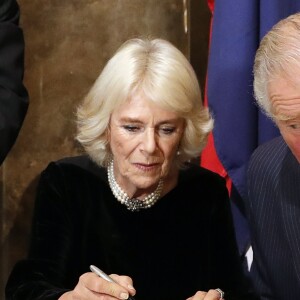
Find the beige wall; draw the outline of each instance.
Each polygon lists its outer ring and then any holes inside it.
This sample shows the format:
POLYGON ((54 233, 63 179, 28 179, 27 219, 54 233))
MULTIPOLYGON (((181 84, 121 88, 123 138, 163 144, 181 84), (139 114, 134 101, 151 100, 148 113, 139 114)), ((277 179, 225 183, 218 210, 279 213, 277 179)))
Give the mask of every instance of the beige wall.
POLYGON ((0 259, 0 299, 2 299, 3 286, 14 263, 25 255, 27 247, 34 196, 38 175, 46 166, 48 162, 65 156, 76 155, 79 151, 74 142, 74 111, 76 106, 89 89, 107 60, 122 42, 129 38, 141 36, 148 36, 165 38, 172 42, 188 56, 189 50, 189 40, 183 26, 183 0, 42 0, 19 0, 21 11, 21 25, 24 31, 26 45, 25 80, 30 96, 30 107, 20 134, 15 145, 0 170, 0 217, 2 228, 0 232, 1 236, 0 259))

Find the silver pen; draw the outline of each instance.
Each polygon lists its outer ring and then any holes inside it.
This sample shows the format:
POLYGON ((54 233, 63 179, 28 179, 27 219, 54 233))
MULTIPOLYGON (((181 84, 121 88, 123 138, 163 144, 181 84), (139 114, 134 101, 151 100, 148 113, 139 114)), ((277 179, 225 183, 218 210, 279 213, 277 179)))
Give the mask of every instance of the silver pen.
MULTIPOLYGON (((118 283, 114 281, 111 277, 97 267, 93 265, 90 265, 90 270, 97 275, 102 278, 110 282, 117 283, 118 285, 118 283)), ((131 296, 130 296, 126 299, 129 300, 136 300, 131 296)))

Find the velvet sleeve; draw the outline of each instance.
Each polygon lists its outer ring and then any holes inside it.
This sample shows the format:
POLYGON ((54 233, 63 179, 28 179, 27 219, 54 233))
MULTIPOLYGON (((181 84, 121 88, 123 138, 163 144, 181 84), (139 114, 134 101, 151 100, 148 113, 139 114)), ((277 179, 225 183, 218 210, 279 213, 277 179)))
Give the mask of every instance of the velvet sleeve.
POLYGON ((19 14, 19 8, 17 2, 14 0, 0 0, 0 11, 0 138, 0 166, 13 145, 17 137, 27 111, 28 103, 28 95, 23 83, 24 61, 24 39, 22 29, 18 26, 19 14))
POLYGON ((223 188, 216 189, 219 194, 216 198, 212 211, 211 224, 212 229, 211 250, 215 259, 210 263, 214 271, 213 273, 215 277, 212 281, 217 283, 217 286, 211 288, 219 288, 225 292, 225 300, 237 300, 244 299, 242 300, 258 299, 254 293, 251 285, 242 268, 241 260, 238 251, 231 212, 230 202, 225 184, 223 184, 223 188))
POLYGON ((72 264, 68 262, 73 252, 76 252, 74 245, 74 233, 75 229, 73 209, 76 204, 72 202, 69 192, 68 185, 65 181, 65 177, 59 165, 51 163, 48 167, 41 175, 38 187, 34 212, 32 227, 32 233, 29 253, 27 259, 18 263, 13 270, 9 278, 6 288, 6 299, 26 299, 34 300, 41 299, 45 300, 58 299, 61 294, 75 287, 68 284, 68 272, 72 271, 72 264))

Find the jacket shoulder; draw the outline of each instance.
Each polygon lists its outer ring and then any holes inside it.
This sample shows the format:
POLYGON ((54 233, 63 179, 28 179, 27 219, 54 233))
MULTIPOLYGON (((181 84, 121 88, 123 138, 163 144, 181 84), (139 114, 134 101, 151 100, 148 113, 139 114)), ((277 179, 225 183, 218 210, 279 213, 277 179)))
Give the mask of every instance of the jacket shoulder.
POLYGON ((81 176, 87 176, 91 175, 103 178, 106 178, 106 173, 105 169, 99 166, 94 162, 86 155, 80 155, 82 156, 66 157, 59 160, 50 162, 46 168, 43 173, 51 174, 55 174, 59 173, 63 174, 68 177, 81 176))
POLYGON ((251 156, 249 164, 249 169, 250 173, 253 169, 261 169, 270 167, 278 165, 284 158, 288 150, 288 147, 282 137, 281 136, 276 138, 275 138, 261 145, 255 150, 251 156))

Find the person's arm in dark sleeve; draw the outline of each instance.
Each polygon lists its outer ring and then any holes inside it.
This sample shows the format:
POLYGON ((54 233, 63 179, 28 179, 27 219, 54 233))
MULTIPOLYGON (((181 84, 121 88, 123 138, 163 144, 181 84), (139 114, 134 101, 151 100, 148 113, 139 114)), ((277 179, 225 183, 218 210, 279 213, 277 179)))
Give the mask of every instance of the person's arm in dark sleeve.
MULTIPOLYGON (((42 172, 38 185, 31 232, 31 239, 29 252, 27 258, 20 261, 15 265, 8 279, 6 286, 6 300, 19 300, 23 299, 38 300, 57 300, 62 294, 75 287, 76 282, 68 283, 72 274, 77 272, 72 272, 72 266, 76 266, 76 261, 72 261, 72 255, 77 253, 74 244, 75 227, 71 217, 73 208, 72 201, 68 196, 67 188, 64 178, 64 174, 60 167, 54 163, 50 163, 47 169, 42 172)), ((72 276, 77 280, 81 274, 72 276)))
POLYGON ((263 202, 264 196, 262 193, 269 193, 268 189, 264 188, 273 184, 265 181, 267 177, 268 181, 273 179, 272 174, 267 174, 268 167, 265 160, 256 153, 260 152, 255 152, 252 156, 248 166, 247 177, 248 196, 245 200, 248 221, 250 225, 251 243, 253 251, 253 262, 251 266, 250 275, 254 285, 255 289, 261 300, 269 300, 278 298, 274 293, 274 289, 270 281, 270 275, 268 274, 270 271, 266 266, 265 254, 261 242, 266 240, 265 234, 269 232, 265 227, 267 226, 261 226, 261 222, 258 222, 258 216, 266 215, 267 210, 269 214, 268 218, 276 220, 279 216, 274 216, 272 210, 268 208, 264 208, 263 202), (258 173, 257 166, 264 170, 263 175, 265 179, 261 178, 261 172, 258 173), (263 234, 262 228, 265 230, 263 234))
POLYGON ((14 0, 0 0, 0 11, 0 166, 16 140, 26 114, 28 106, 28 94, 26 89, 23 84, 24 64, 24 39, 22 29, 18 26, 19 16, 19 8, 17 2, 14 0))
POLYGON ((225 300, 258 300, 259 298, 255 293, 251 283, 242 269, 241 259, 238 252, 230 204, 224 181, 223 186, 223 189, 221 184, 217 195, 214 202, 214 208, 212 212, 212 244, 211 248, 214 253, 215 260, 213 261, 211 266, 214 270, 216 286, 225 292, 225 300))

